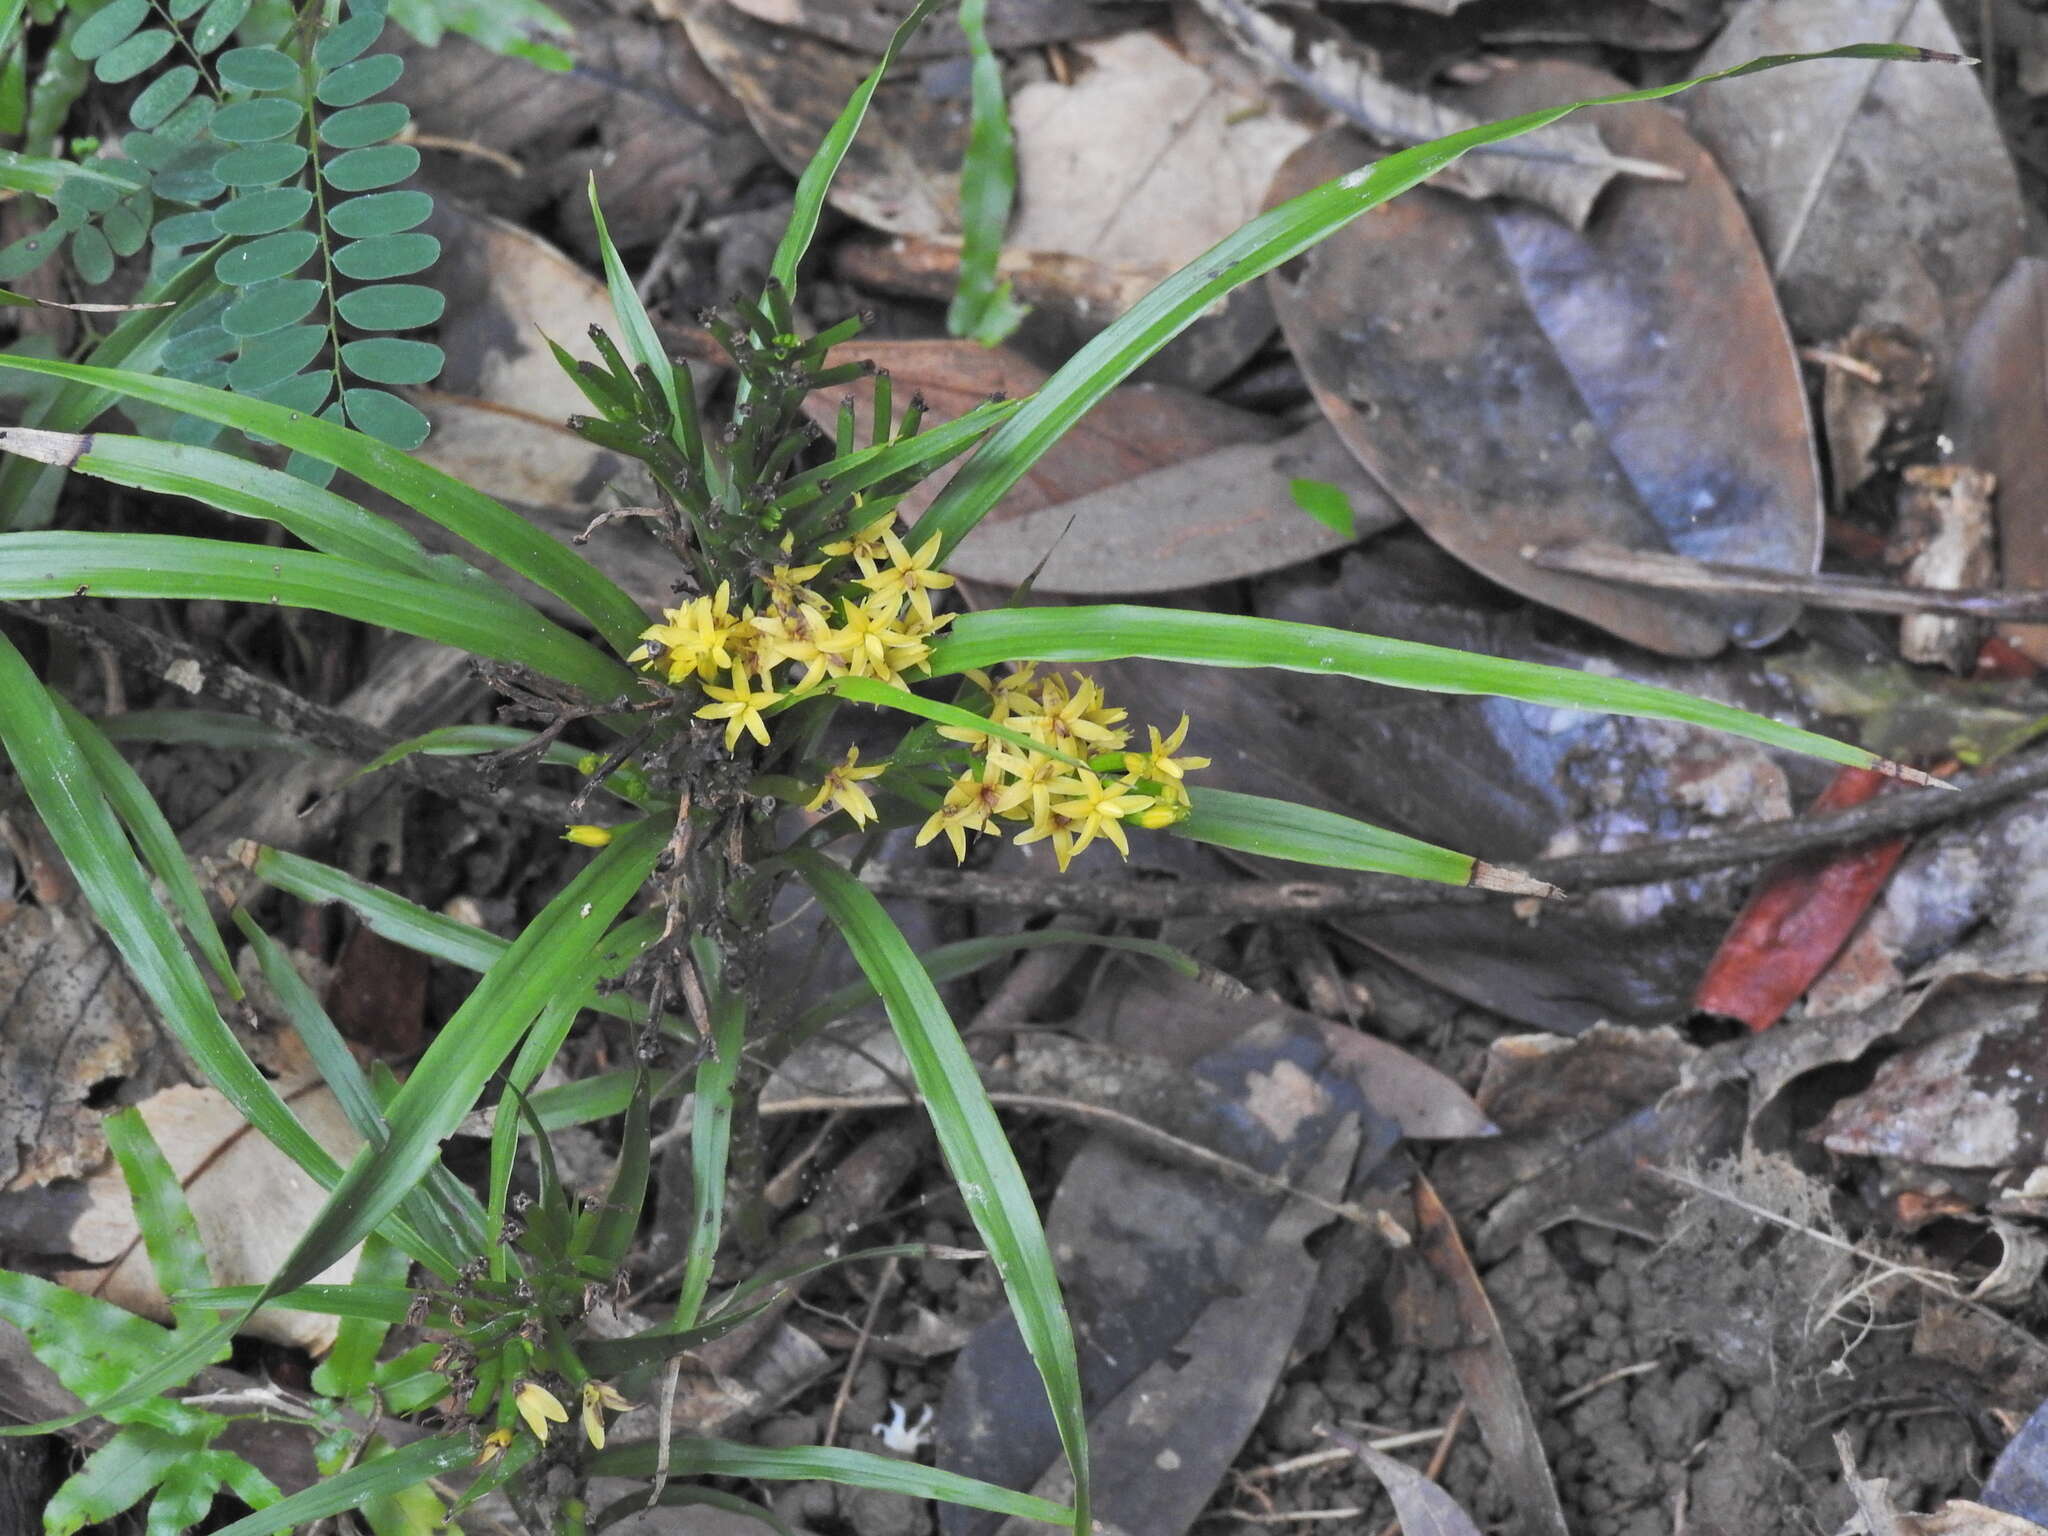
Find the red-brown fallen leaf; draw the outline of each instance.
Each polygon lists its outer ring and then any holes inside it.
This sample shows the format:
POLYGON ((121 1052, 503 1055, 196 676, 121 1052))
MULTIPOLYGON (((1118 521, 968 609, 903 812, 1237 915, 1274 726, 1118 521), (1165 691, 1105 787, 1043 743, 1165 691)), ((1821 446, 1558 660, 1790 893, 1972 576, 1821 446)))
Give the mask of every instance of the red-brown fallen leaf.
MULTIPOLYGON (((1885 885, 1908 843, 1902 836, 1822 856, 1789 859, 1770 869, 1739 915, 1695 991, 1697 1009, 1739 1019, 1755 1032, 1774 1024, 1830 964, 1885 885)), ((1842 769, 1810 807, 1816 813, 1844 809, 1868 800, 1891 781, 1866 769, 1842 769)))
POLYGON ((2042 669, 2038 663, 2003 637, 1994 635, 1983 642, 1978 653, 1973 678, 1978 681, 2021 680, 2037 676, 2042 669))

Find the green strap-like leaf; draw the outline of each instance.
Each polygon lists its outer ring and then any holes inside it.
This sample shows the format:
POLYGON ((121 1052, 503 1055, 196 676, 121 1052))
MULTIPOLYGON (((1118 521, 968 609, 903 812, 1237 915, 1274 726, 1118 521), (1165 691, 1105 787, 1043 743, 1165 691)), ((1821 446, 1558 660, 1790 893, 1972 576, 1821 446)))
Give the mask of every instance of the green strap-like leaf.
POLYGON ((1840 58, 1916 61, 1931 57, 1925 50, 1905 45, 1861 44, 1820 53, 1766 56, 1715 74, 1571 103, 1472 128, 1396 152, 1290 200, 1242 226, 1151 290, 1061 367, 940 493, 905 542, 916 549, 936 532, 949 552, 1031 468, 1055 441, 1130 374, 1227 294, 1303 253, 1353 219, 1448 167, 1470 150, 1534 131, 1585 107, 1658 100, 1702 83, 1806 61, 1840 58))
MULTIPOLYGON (((155 369, 174 328, 213 287, 210 252, 187 263, 162 283, 148 286, 140 299, 169 307, 143 309, 127 316, 87 355, 92 363, 107 368, 128 368, 145 374, 155 369)), ((48 524, 66 475, 62 470, 36 462, 11 458, 0 464, 0 531, 16 531, 48 524)), ((117 398, 112 391, 74 379, 26 412, 19 426, 77 432, 88 428, 117 398)))
POLYGON ((0 356, 0 366, 84 384, 237 428, 343 470, 406 505, 547 590, 590 621, 621 656, 637 648, 647 619, 632 599, 593 566, 516 513, 456 479, 370 437, 284 407, 179 380, 146 376, 132 372, 14 356, 0 356))
POLYGON ((99 728, 52 689, 50 697, 113 811, 129 832, 135 846, 164 889, 169 905, 202 955, 231 997, 240 1000, 243 989, 205 898, 176 835, 144 783, 99 728))
POLYGON ((367 1500, 393 1495, 475 1461, 476 1453, 466 1435, 447 1435, 421 1440, 319 1482, 223 1528, 215 1536, 266 1536, 363 1506, 367 1500))
POLYGON ((1579 671, 1334 629, 1261 618, 1122 605, 993 610, 963 615, 938 641, 928 664, 936 677, 1016 658, 1055 662, 1091 662, 1137 657, 1219 667, 1263 667, 1360 679, 1394 687, 1458 695, 1494 695, 1546 706, 1669 720, 1706 727, 1849 766, 1872 768, 1883 762, 1873 753, 1742 710, 1661 687, 1579 671))
MULTIPOLYGON (((297 1032, 313 1064, 353 1128, 367 1145, 380 1145, 388 1135, 388 1127, 371 1084, 316 997, 285 953, 241 906, 231 915, 257 958, 259 969, 290 1026, 297 1032)), ((422 1187, 411 1192, 400 1209, 409 1229, 420 1236, 425 1255, 444 1277, 452 1277, 461 1264, 483 1244, 485 1231, 482 1210, 472 1193, 438 1162, 422 1187)))
MULTIPOLYGON (((989 1510, 1019 1518, 1081 1529, 1074 1511, 1043 1499, 956 1474, 881 1455, 828 1447, 760 1447, 719 1440, 679 1436, 670 1442, 668 1466, 676 1478, 718 1476, 767 1480, 821 1480, 989 1510)), ((657 1448, 652 1442, 617 1444, 585 1460, 585 1469, 593 1476, 651 1478, 656 1466, 657 1448)), ((220 1536, 258 1536, 274 1527, 243 1529, 237 1525, 220 1536)))
POLYGON ((793 299, 797 289, 796 270, 814 237, 832 181, 862 123, 876 90, 904 44, 936 7, 938 0, 920 0, 898 27, 873 71, 860 83, 800 175, 789 218, 770 264, 770 280, 793 299))
POLYGON ((744 994, 724 984, 721 959, 712 940, 699 936, 690 947, 711 998, 712 1053, 700 1062, 695 1079, 692 1129, 693 1211, 684 1275, 670 1330, 678 1331, 696 1327, 709 1284, 722 1229, 727 1163, 731 1137, 734 1091, 743 1046, 746 1013, 744 994))
POLYGON ((450 558, 430 555, 409 533, 340 496, 244 458, 203 447, 109 433, 71 434, 0 428, 0 449, 63 465, 111 483, 192 499, 232 514, 277 523, 316 550, 409 576, 441 579, 456 587, 493 589, 488 577, 450 558))
POLYGON ((926 970, 874 895, 837 865, 815 853, 798 849, 787 856, 842 934, 859 965, 881 997, 927 1109, 960 1196, 998 1267, 1021 1335, 1043 1381, 1074 1480, 1073 1530, 1089 1531, 1090 1475, 1086 1425, 1073 1335, 1043 1228, 1027 1185, 970 1057, 926 970))
POLYGON ((1473 858, 1342 815, 1282 800, 1191 786, 1192 815, 1169 829, 1177 836, 1233 850, 1328 867, 1384 873, 1456 885, 1470 884, 1475 863, 1473 858))
POLYGON ((24 788, 103 929, 164 1021, 212 1082, 245 1118, 316 1178, 330 1181, 340 1176, 334 1160, 295 1118, 219 1016, 197 966, 152 893, 145 874, 49 694, 11 642, 0 636, 0 739, 24 788))
MULTIPOLYGON (((101 1123, 128 1188, 136 1221, 159 1286, 166 1295, 212 1285, 213 1279, 198 1225, 177 1177, 137 1108, 129 1107, 106 1117, 101 1123)), ((172 1315, 180 1328, 206 1320, 173 1302, 172 1315)))
POLYGON ((465 590, 419 576, 407 576, 323 554, 170 535, 58 531, 0 535, 0 598, 115 597, 206 598, 315 609, 435 640, 488 658, 523 664, 584 689, 597 699, 614 699, 638 686, 632 671, 494 587, 465 590))
POLYGON ((268 1287, 270 1295, 307 1281, 342 1255, 387 1216, 436 1159, 440 1142, 453 1133, 539 1013, 598 948, 621 909, 639 891, 666 841, 666 829, 657 821, 642 821, 620 829, 614 840, 532 920, 438 1034, 386 1112, 390 1141, 360 1154, 268 1287))
POLYGON ((962 235, 958 284, 947 317, 948 332, 995 346, 1012 333, 1029 310, 1014 301, 1007 280, 998 282, 996 272, 1017 189, 1014 139, 1003 94, 1002 65, 987 42, 985 19, 987 0, 962 0, 958 21, 969 45, 971 118, 969 141, 962 170, 960 196, 962 235))

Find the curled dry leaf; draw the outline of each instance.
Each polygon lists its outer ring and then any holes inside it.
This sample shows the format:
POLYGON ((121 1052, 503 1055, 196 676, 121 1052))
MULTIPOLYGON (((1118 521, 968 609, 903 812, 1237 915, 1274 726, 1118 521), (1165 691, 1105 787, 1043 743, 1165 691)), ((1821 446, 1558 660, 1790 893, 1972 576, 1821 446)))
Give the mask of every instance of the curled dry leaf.
POLYGON ((1482 1434, 1497 1478, 1518 1513, 1518 1527, 1529 1536, 1566 1536, 1568 1529, 1533 1414, 1491 1302, 1458 1233, 1455 1223, 1427 1179, 1418 1174, 1413 1183, 1415 1235, 1413 1248, 1404 1255, 1410 1275, 1396 1306, 1413 1337, 1456 1341, 1444 1352, 1482 1434))
MULTIPOLYGON (((278 1270, 327 1197, 321 1187, 253 1129, 224 1096, 209 1088, 181 1085, 158 1092, 137 1107, 183 1188, 199 1229, 216 1285, 264 1283, 278 1270)), ((84 1202, 59 1249, 98 1267, 60 1273, 60 1282, 163 1322, 170 1316, 144 1248, 125 1181, 112 1161, 84 1182, 84 1202)), ((312 1084, 283 1095, 306 1129, 344 1165, 362 1144, 326 1087, 312 1084)), ((333 1342, 338 1322, 327 1316, 266 1307, 249 1322, 248 1333, 321 1353, 333 1342)), ((355 1250, 316 1277, 317 1283, 346 1283, 355 1272, 355 1250)))
MULTIPOLYGON (((1999 558, 2007 586, 2048 587, 2048 261, 2030 257, 2018 260, 1990 296, 1961 345, 1949 387, 1945 426, 1958 461, 1997 476, 1995 514, 1999 558)), ((2048 624, 2001 625, 2000 636, 2035 662, 2048 662, 2048 624)))
MULTIPOLYGON (((1579 538, 1809 575, 1817 560, 1823 507, 1803 386, 1762 259, 1732 192, 1703 150, 1661 108, 1634 104, 1601 116, 1614 147, 1680 168, 1683 184, 1617 181, 1581 233, 1534 209, 1485 207, 1422 188, 1360 219, 1268 279, 1277 312, 1325 413, 1378 481, 1435 541, 1495 581, 1656 651, 1679 656, 1712 656, 1731 638, 1756 645, 1780 635, 1797 610, 1787 602, 1748 603, 1648 593, 1531 566, 1523 546, 1579 538)), ((1577 66, 1545 63, 1503 73, 1473 92, 1472 111, 1488 118, 1622 88, 1617 80, 1577 66)), ((1323 136, 1291 158, 1269 194, 1274 203, 1355 167, 1368 153, 1349 131, 1323 136)))
MULTIPOLYGON (((949 90, 928 89, 913 70, 901 70, 886 77, 872 99, 867 123, 854 139, 829 191, 832 206, 873 227, 897 234, 957 236, 960 225, 958 177, 967 142, 969 107, 966 74, 949 90)), ((722 0, 694 0, 683 10, 682 26, 703 64, 738 101, 769 151, 793 174, 800 173, 854 91, 873 68, 875 60, 799 31, 771 27, 722 0)))
MULTIPOLYGON (((1268 70, 1377 139, 1398 144, 1421 143, 1474 127, 1485 120, 1426 92, 1404 88, 1378 73, 1374 56, 1334 22, 1303 8, 1255 9, 1245 0, 1196 0, 1204 13, 1268 70)), ((1475 198, 1506 196, 1522 199, 1555 213, 1575 228, 1583 227, 1597 197, 1617 174, 1675 181, 1681 174, 1660 163, 1611 151, 1593 120, 1571 119, 1541 128, 1503 145, 1479 147, 1430 183, 1475 198)))
POLYGON ((1923 345, 1898 326, 1859 327, 1833 347, 1806 355, 1823 366, 1822 415, 1835 495, 1839 502, 1877 471, 1873 453, 1888 433, 1916 420, 1935 382, 1932 358, 1923 345))
MULTIPOLYGON (((1095 36, 1143 23, 1149 8, 1131 3, 1099 3, 1095 0, 1003 0, 989 8, 986 27, 991 46, 998 50, 1033 48, 1095 36)), ((916 0, 865 0, 857 5, 844 0, 730 0, 733 5, 764 23, 792 28, 857 52, 880 55, 916 0)), ((915 32, 902 49, 904 57, 913 59, 963 53, 968 46, 950 14, 942 10, 915 32)))
MULTIPOLYGON (((1771 1027, 1827 968, 1880 893, 1907 848, 1906 838, 1895 838, 1829 855, 1789 860, 1765 873, 1700 981, 1694 1003, 1702 1011, 1739 1019, 1755 1032, 1771 1027)), ((1809 808, 1814 814, 1843 809, 1869 800, 1891 782, 1874 772, 1844 768, 1809 808)))
MULTIPOLYGON (((1401 514, 1340 446, 1321 432, 1287 436, 1271 419, 1167 386, 1121 386, 1060 439, 949 559, 949 569, 971 578, 1013 587, 1044 562, 1035 589, 1070 594, 1146 593, 1180 589, 1265 573, 1352 543, 1295 506, 1288 484, 1303 477, 1337 484, 1351 503, 1360 537, 1393 525, 1401 514)), ((953 419, 995 395, 1016 398, 1036 390, 1046 375, 1014 352, 950 340, 856 344, 836 351, 833 359, 867 358, 889 373, 897 412, 914 393, 925 399, 928 423, 953 419)), ((872 383, 863 379, 846 388, 817 392, 805 403, 809 418, 830 433, 844 398, 854 399, 861 442, 871 432, 872 383)), ((915 518, 951 476, 950 468, 904 498, 903 516, 915 518)))
POLYGON ((1351 1442, 1350 1450, 1381 1483, 1393 1503, 1403 1536, 1479 1536, 1478 1527, 1455 1499, 1429 1478, 1400 1461, 1363 1443, 1351 1442))
MULTIPOLYGON (((1794 334, 1802 341, 1826 342, 1869 324, 1899 324, 1925 344, 1944 368, 1981 303, 2020 251, 2023 213, 2016 175, 1975 71, 1952 66, 1848 60, 1801 65, 1795 85, 1759 76, 1716 82, 1689 94, 1684 104, 1690 126, 1732 179, 1755 226, 1794 334)), ((1937 0, 1749 0, 1695 66, 1703 74, 1762 55, 1830 48, 1849 41, 1900 42, 1952 53, 1960 46, 1937 0)))

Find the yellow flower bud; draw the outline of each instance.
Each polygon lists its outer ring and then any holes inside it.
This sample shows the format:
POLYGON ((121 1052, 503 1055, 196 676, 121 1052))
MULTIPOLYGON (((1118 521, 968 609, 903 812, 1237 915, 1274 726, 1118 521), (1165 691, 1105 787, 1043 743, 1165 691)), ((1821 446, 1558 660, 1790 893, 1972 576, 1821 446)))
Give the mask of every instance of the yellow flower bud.
POLYGON ((512 1437, 512 1431, 508 1428, 499 1428, 485 1436, 482 1447, 473 1464, 477 1466, 484 1466, 498 1458, 509 1447, 512 1437))
POLYGON ((606 846, 613 840, 613 833, 611 829, 594 825, 580 824, 567 826, 562 839, 583 846, 599 849, 606 846))

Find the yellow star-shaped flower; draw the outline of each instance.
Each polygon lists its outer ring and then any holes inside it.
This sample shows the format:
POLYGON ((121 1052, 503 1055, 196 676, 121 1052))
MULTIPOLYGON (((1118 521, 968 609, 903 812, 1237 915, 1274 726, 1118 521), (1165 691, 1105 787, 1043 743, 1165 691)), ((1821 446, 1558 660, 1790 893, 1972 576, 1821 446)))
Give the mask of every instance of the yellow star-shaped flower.
POLYGON ((1069 857, 1080 854, 1098 835, 1107 839, 1127 858, 1130 849, 1121 825, 1122 818, 1143 812, 1154 804, 1154 796, 1131 793, 1128 785, 1114 781, 1106 783, 1093 771, 1084 769, 1051 785, 1053 795, 1068 797, 1052 801, 1052 814, 1063 818, 1075 828, 1075 840, 1069 857))
POLYGON ((861 782, 878 776, 886 770, 887 763, 858 767, 859 747, 849 748, 843 761, 829 769, 818 792, 804 807, 808 811, 816 812, 829 801, 834 808, 846 811, 858 828, 877 818, 878 814, 869 793, 861 787, 861 782))
POLYGON ((901 596, 907 599, 923 624, 930 628, 934 623, 930 592, 955 585, 956 577, 931 569, 940 551, 941 535, 935 534, 914 554, 908 551, 898 536, 886 531, 881 542, 890 563, 864 575, 860 582, 878 596, 901 596))
POLYGON ((765 687, 755 688, 753 679, 743 671, 735 670, 732 687, 723 687, 706 683, 704 692, 716 701, 695 711, 697 718, 727 720, 723 743, 728 751, 734 750, 742 729, 764 747, 771 740, 761 711, 781 701, 781 694, 765 687))

